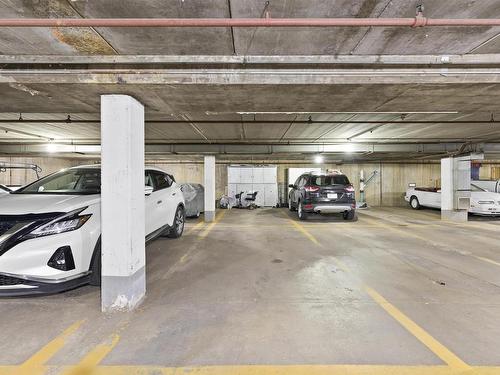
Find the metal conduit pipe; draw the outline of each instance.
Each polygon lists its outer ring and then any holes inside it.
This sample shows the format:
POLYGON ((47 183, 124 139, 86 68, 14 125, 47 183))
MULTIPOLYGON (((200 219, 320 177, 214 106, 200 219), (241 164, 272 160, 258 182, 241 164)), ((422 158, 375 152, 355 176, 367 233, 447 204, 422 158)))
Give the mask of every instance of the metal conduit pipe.
MULTIPOLYGON (((295 124, 398 124, 402 125, 417 124, 448 124, 452 125, 461 124, 485 124, 496 125, 500 124, 500 120, 404 120, 400 121, 390 120, 344 120, 298 120, 292 122, 295 124)), ((56 119, 4 119, 0 119, 0 124, 15 124, 19 123, 32 124, 42 123, 83 124, 100 124, 100 120, 56 119)), ((211 124, 215 125, 222 124, 241 124, 242 120, 198 120, 194 119, 189 121, 162 119, 158 120, 145 120, 145 123, 152 124, 187 124, 191 123, 200 124, 211 124)), ((291 120, 245 120, 244 124, 289 124, 291 120)))
POLYGON ((421 15, 411 18, 270 18, 147 18, 87 18, 77 19, 55 18, 51 19, 31 18, 18 19, 8 18, 0 19, 0 27, 139 27, 143 28, 148 27, 426 27, 443 27, 447 26, 458 27, 489 26, 500 26, 500 19, 434 19, 425 17, 421 15))

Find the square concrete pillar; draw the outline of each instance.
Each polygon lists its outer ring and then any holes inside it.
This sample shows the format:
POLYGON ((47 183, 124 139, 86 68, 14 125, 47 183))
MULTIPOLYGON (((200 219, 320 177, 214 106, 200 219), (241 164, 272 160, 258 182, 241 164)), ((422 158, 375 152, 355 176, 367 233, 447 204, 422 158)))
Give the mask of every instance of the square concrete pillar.
POLYGON ((145 222, 144 165, 144 106, 133 98, 126 95, 102 95, 101 100, 101 163, 102 167, 101 178, 102 275, 101 295, 102 311, 130 311, 141 302, 145 295, 145 222))
POLYGON ((473 154, 441 159, 441 219, 461 222, 468 221, 468 211, 470 207, 471 185, 471 160, 483 160, 484 154, 473 154))
POLYGON ((215 195, 215 156, 212 155, 204 157, 204 185, 205 189, 204 212, 205 222, 210 222, 214 221, 216 208, 215 207, 216 196, 215 195))

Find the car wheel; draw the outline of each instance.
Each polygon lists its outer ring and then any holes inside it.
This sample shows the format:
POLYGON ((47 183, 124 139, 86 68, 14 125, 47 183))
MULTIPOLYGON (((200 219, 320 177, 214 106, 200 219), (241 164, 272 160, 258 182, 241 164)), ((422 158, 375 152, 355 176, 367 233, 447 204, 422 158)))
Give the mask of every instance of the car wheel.
POLYGON ((298 214, 298 218, 301 220, 306 220, 307 218, 307 213, 304 211, 302 202, 299 201, 298 206, 298 211, 297 209, 298 214))
POLYGON ((101 239, 100 236, 94 250, 91 262, 90 271, 90 277, 89 284, 95 286, 100 286, 101 284, 101 239))
POLYGON ((291 199, 289 197, 288 204, 289 211, 293 211, 295 210, 292 203, 291 199))
POLYGON ((354 210, 349 210, 351 211, 344 212, 343 215, 343 219, 346 220, 352 221, 356 221, 357 219, 356 211, 354 210))
POLYGON ((410 204, 412 208, 417 210, 421 208, 421 206, 420 205, 417 197, 413 196, 410 201, 410 204))
POLYGON ((181 237, 184 229, 185 219, 185 212, 182 206, 179 206, 176 211, 174 222, 172 227, 167 235, 167 237, 172 238, 177 238, 181 237))

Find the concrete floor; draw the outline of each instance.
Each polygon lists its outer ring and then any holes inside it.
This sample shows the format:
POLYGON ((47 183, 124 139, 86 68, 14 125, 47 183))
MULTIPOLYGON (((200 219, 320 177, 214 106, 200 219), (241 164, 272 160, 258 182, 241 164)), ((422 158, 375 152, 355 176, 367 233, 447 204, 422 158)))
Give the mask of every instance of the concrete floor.
POLYGON ((131 313, 106 315, 100 313, 99 290, 91 286, 48 297, 0 300, 0 374, 68 373, 79 374, 175 374, 193 370, 198 374, 500 374, 500 220, 475 219, 465 224, 440 222, 439 211, 427 210, 415 211, 405 208, 375 208, 360 212, 358 222, 345 222, 336 218, 314 218, 300 223, 287 209, 268 209, 219 211, 216 224, 191 222, 180 240, 158 239, 147 247, 148 290, 146 299, 139 309, 131 313))

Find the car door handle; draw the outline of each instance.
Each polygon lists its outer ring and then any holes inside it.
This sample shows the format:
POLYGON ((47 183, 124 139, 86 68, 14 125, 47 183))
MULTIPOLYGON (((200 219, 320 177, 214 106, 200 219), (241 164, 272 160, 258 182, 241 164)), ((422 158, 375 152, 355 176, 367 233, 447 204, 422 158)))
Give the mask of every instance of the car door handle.
POLYGON ((175 191, 173 194, 172 192, 172 196, 175 196, 176 195, 175 191))
POLYGON ((158 203, 156 204, 161 204, 162 202, 162 200, 160 200, 156 202, 158 203))

